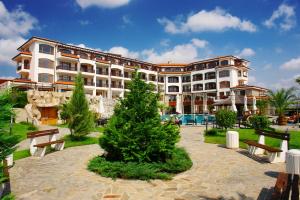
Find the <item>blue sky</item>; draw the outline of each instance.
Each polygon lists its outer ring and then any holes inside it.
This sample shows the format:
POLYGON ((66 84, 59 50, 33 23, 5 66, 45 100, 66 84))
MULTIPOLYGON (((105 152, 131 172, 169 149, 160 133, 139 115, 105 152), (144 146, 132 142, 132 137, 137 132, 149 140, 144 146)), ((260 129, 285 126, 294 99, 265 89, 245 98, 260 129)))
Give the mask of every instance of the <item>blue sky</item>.
POLYGON ((49 1, 31 0, 2 0, 0 4, 0 77, 16 77, 15 64, 10 60, 16 53, 16 48, 25 41, 32 36, 38 36, 86 47, 99 49, 115 53, 119 53, 126 56, 156 63, 167 62, 191 62, 200 59, 223 55, 234 55, 242 57, 251 61, 250 83, 271 88, 288 87, 293 85, 295 76, 300 75, 300 0, 294 0, 183 0, 53 0, 49 1))

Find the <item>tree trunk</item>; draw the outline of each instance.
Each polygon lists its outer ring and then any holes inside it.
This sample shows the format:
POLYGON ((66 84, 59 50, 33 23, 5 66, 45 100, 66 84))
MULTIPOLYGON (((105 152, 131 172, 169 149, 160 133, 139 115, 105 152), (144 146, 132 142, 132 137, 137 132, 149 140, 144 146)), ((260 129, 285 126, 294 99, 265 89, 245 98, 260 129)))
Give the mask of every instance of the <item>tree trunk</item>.
POLYGON ((4 189, 2 195, 3 196, 7 195, 11 193, 11 188, 10 183, 9 172, 6 159, 4 159, 3 162, 3 173, 6 178, 7 176, 7 181, 3 183, 4 185, 4 189))

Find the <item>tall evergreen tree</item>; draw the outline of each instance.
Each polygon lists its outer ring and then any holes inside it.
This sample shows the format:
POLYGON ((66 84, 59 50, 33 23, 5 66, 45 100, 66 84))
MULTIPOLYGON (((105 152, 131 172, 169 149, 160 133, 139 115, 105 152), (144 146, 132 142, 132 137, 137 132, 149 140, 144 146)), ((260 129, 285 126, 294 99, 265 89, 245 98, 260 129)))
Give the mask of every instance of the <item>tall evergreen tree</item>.
POLYGON ((89 109, 88 101, 87 101, 84 90, 84 85, 83 78, 81 73, 79 73, 76 77, 75 83, 75 87, 70 101, 67 104, 64 109, 66 109, 64 111, 67 116, 67 120, 68 127, 70 130, 72 139, 76 139, 74 140, 80 139, 90 133, 90 132, 94 126, 94 121, 92 112, 89 109))
POLYGON ((164 161, 170 157, 179 139, 179 128, 170 123, 165 124, 161 124, 160 116, 158 112, 159 108, 158 100, 159 98, 159 94, 154 92, 154 85, 145 83, 141 78, 140 74, 136 72, 134 77, 129 86, 130 93, 129 91, 125 98, 120 100, 119 104, 115 107, 114 114, 109 121, 99 142, 102 148, 106 150, 107 155, 107 159, 115 160, 143 162, 164 161))

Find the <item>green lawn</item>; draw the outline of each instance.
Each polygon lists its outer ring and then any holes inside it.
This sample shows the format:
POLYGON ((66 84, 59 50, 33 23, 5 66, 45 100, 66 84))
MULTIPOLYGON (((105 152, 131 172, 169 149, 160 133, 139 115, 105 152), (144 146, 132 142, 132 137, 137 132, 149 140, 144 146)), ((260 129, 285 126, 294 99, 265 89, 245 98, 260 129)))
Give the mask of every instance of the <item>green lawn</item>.
MULTIPOLYGON (((242 141, 249 140, 253 140, 258 141, 258 137, 259 137, 256 133, 255 135, 254 129, 231 129, 239 132, 240 148, 247 148, 247 145, 242 141)), ((221 144, 225 145, 226 143, 226 132, 227 131, 218 129, 218 134, 213 136, 205 135, 205 142, 208 143, 221 144)), ((298 131, 289 131, 290 135, 290 144, 289 148, 292 149, 300 149, 300 132, 298 131)), ((276 147, 280 147, 280 139, 271 138, 269 137, 265 137, 266 141, 265 141, 268 146, 276 147)))
MULTIPOLYGON (((103 132, 104 128, 103 126, 97 126, 91 131, 94 132, 103 132)), ((68 128, 67 124, 61 124, 56 126, 59 126, 57 127, 64 128, 68 128)))
POLYGON ((22 122, 18 123, 14 123, 12 127, 12 132, 14 135, 18 135, 19 137, 19 141, 21 141, 27 138, 27 133, 33 131, 37 130, 37 128, 30 123, 22 122))

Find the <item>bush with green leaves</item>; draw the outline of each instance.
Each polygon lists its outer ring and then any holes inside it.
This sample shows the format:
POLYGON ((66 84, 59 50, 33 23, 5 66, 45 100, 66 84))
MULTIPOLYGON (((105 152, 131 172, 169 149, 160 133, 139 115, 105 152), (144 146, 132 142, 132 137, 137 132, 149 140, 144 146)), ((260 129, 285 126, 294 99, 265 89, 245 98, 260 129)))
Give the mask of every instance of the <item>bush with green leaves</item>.
POLYGON ((175 148, 170 159, 167 159, 166 162, 154 162, 150 163, 144 162, 135 162, 113 161, 109 161, 104 157, 99 157, 101 156, 96 157, 89 162, 88 169, 105 177, 109 177, 114 179, 118 178, 147 180, 154 179, 162 179, 167 180, 171 179, 173 174, 185 171, 191 168, 192 162, 185 150, 181 148, 175 148))
POLYGON ((220 110, 216 112, 216 122, 219 127, 227 129, 228 128, 229 128, 233 127, 236 122, 237 115, 236 112, 228 110, 220 110))
POLYGON ((212 136, 217 135, 218 131, 219 130, 215 128, 211 128, 213 129, 210 129, 206 131, 205 130, 205 135, 209 135, 212 136))
POLYGON ((93 129, 95 125, 94 124, 94 120, 92 112, 89 109, 89 105, 85 95, 83 78, 81 73, 79 73, 76 77, 75 83, 75 87, 72 94, 70 101, 66 104, 63 107, 62 111, 64 120, 66 120, 68 127, 70 130, 72 139, 77 140, 79 140, 90 133, 93 129))
POLYGON ((129 89, 130 91, 125 98, 120 100, 119 104, 115 107, 113 116, 112 116, 104 130, 104 134, 100 139, 100 146, 105 150, 107 154, 106 158, 112 160, 116 160, 128 162, 164 162, 171 157, 175 148, 175 144, 179 141, 179 128, 170 122, 163 124, 161 122, 160 116, 158 112, 159 108, 159 94, 154 92, 156 87, 152 84, 146 84, 141 78, 139 73, 135 73, 133 80, 129 84, 129 89))
POLYGON ((257 129, 264 129, 268 128, 271 124, 271 123, 267 117, 263 115, 254 115, 250 117, 249 120, 252 128, 257 129))

